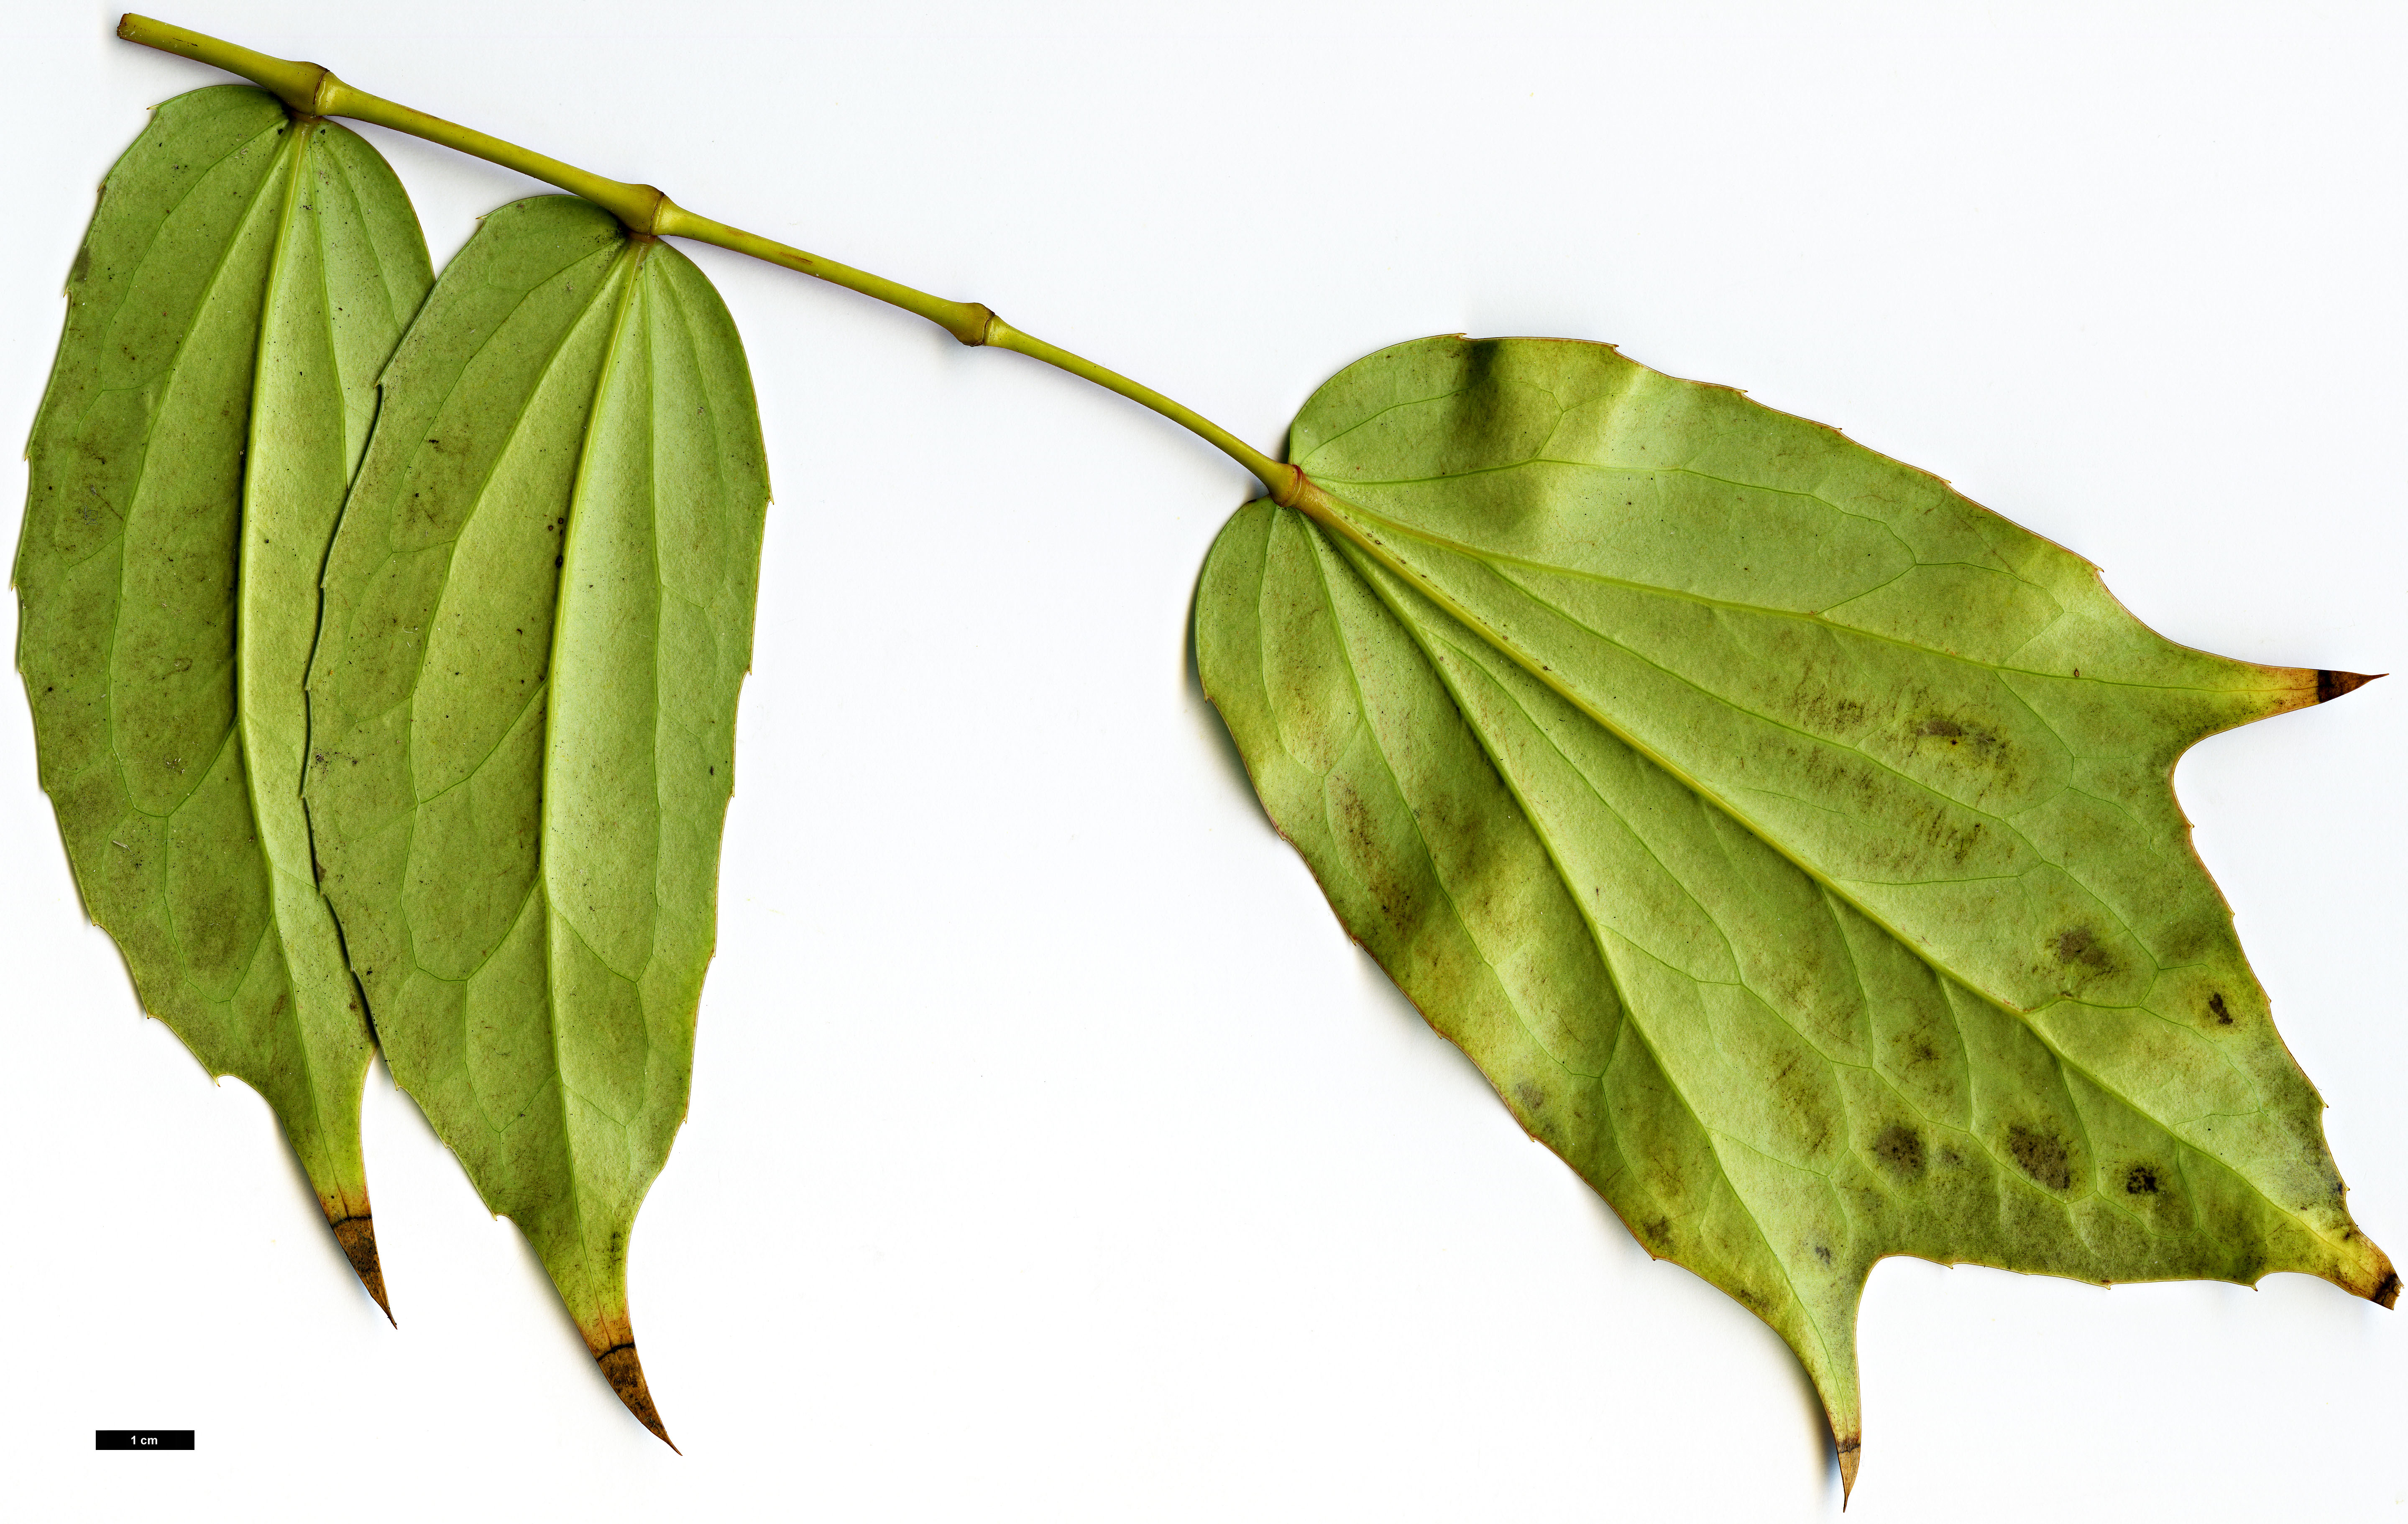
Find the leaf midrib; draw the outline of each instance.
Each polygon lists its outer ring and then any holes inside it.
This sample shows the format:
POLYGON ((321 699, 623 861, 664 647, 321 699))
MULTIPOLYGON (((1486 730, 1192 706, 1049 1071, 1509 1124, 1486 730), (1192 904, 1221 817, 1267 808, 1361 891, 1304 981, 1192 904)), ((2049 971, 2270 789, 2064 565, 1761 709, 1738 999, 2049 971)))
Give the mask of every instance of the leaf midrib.
MULTIPOLYGON (((276 882, 282 872, 269 850, 262 790, 266 784, 253 744, 253 729, 245 698, 250 674, 244 652, 251 638, 250 585, 254 559, 246 553, 260 439, 258 400, 270 358, 269 325, 287 279, 305 180, 316 134, 289 119, 290 154, 284 198, 260 302, 258 330, 255 336, 249 419, 235 539, 237 567, 233 676, 236 693, 233 727, 244 773, 252 836, 266 878, 266 920, 276 933, 276 953, 291 997, 282 1011, 282 1026, 295 1033, 302 1031, 302 981, 296 976, 276 882)), ((312 1135, 328 1133, 321 1108, 315 1044, 301 1040, 293 1043, 300 1073, 300 1089, 312 1135)), ((332 306, 324 286, 327 256, 321 224, 312 220, 319 245, 320 316, 326 322, 329 352, 333 353, 332 306)), ((320 389, 335 409, 349 413, 337 371, 336 385, 320 389)), ((302 840, 310 841, 300 799, 301 777, 293 778, 292 808, 302 814, 302 840)), ((319 899, 320 908, 331 923, 331 908, 319 899)), ((347 1214, 360 1209, 347 1199, 343 1203, 347 1214)))
MULTIPOLYGON (((600 361, 592 402, 586 413, 576 476, 571 488, 545 678, 543 758, 536 885, 541 892, 544 927, 545 989, 542 1008, 547 1042, 552 1054, 552 1075, 561 1098, 558 1113, 563 1150, 569 1166, 570 1188, 566 1192, 580 1270, 588 1270, 589 1245, 575 1134, 566 1115, 569 1089, 558 1013, 560 978, 558 939, 562 929, 584 942, 581 932, 554 906, 550 875, 554 810, 563 791, 554 784, 562 630, 575 596, 577 552, 585 514, 577 510, 584 493, 598 428, 617 373, 620 349, 626 337, 651 240, 628 238, 614 260, 611 277, 622 277, 611 319, 610 335, 600 361)), ((582 1332, 587 1309, 572 1307, 582 1332)))
MULTIPOLYGON (((1810 623, 1839 633, 1999 673, 2060 682, 2074 682, 2150 692, 2197 694, 2208 696, 2284 692, 2272 687, 2208 687, 2071 675, 1995 662, 1834 620, 1827 610, 1802 611, 1747 603, 1581 568, 1557 565, 1528 556, 1477 546, 1429 531, 1345 498, 1349 510, 1397 534, 1484 565, 1512 567, 1682 601, 1714 610, 1810 623)), ((1965 561, 1918 561, 1899 576, 1926 568, 1956 567, 2007 578, 2049 598, 2057 607, 2048 625, 2022 643, 2027 646, 2065 617, 2065 607, 2049 589, 2012 571, 1965 561)), ((1895 577, 1828 606, 1836 609, 1895 583, 1895 577)), ((1383 484, 1347 482, 1347 486, 1383 484)))

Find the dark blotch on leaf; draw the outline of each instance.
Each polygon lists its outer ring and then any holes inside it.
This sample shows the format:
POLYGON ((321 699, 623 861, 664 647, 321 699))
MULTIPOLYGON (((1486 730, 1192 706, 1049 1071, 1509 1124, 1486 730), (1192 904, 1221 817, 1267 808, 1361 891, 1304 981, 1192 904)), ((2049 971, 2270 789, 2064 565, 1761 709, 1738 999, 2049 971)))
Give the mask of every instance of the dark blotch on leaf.
POLYGON ((2066 1190, 2071 1186, 2071 1170, 2069 1150, 2063 1139, 2020 1127, 2010 1129, 2007 1150, 2016 1165, 2035 1182, 2052 1190, 2066 1190))
POLYGON ((2154 1195, 2159 1191, 2159 1179, 2153 1166, 2142 1164, 2133 1166, 2128 1173, 2125 1187, 2128 1195, 2154 1195))
POLYGON ((2233 1019, 2227 1007, 2224 998, 2220 992, 2211 994, 2209 1004, 2211 1010, 2219 1025, 2228 1026, 2233 1025, 2233 1019))
POLYGON ((1904 1125, 1893 1125, 1877 1136, 1872 1144, 1874 1157, 1898 1176, 1910 1181, 1920 1179, 1927 1172, 1926 1145, 1919 1133, 1904 1125))
POLYGON ((2058 967, 2069 970, 2069 983, 2062 988, 2069 994, 2092 979, 2115 973, 2120 965, 2109 947, 2101 942, 2096 931, 2086 925, 2076 925, 2059 933, 2046 943, 2058 967))

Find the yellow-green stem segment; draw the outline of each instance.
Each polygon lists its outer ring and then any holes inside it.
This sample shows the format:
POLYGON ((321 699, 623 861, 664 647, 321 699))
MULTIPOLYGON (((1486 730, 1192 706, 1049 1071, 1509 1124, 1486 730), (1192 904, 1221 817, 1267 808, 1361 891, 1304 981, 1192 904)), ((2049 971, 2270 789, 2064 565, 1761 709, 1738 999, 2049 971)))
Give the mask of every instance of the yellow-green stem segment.
POLYGON ((595 202, 636 233, 692 238, 775 264, 882 301, 939 324, 965 345, 996 347, 1030 356, 1131 399, 1190 430, 1259 478, 1282 506, 1295 507, 1305 483, 1302 476, 1174 400, 1071 352, 1025 334, 999 319, 983 304, 945 299, 688 211, 654 187, 610 180, 480 132, 360 91, 318 64, 285 60, 129 12, 118 26, 119 37, 220 68, 259 84, 302 116, 348 118, 406 133, 514 170, 595 202))

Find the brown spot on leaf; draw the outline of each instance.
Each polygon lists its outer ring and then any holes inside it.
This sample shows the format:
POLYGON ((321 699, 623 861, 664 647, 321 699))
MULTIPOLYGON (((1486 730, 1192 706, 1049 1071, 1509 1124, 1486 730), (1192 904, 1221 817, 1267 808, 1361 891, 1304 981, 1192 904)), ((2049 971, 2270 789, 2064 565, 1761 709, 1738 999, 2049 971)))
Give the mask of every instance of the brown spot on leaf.
POLYGON ((2060 967, 2071 968, 2076 966, 2100 975, 2114 972, 2118 965, 2109 949, 2101 944, 2094 929, 2087 926, 2075 926, 2062 931, 2046 944, 2060 967))
POLYGON ((2125 1186, 2128 1194, 2138 1195, 2154 1195, 2159 1192, 2159 1179, 2153 1166, 2145 1164, 2132 1166, 2127 1174, 2125 1186))
POLYGON ((2220 992, 2211 992, 2209 1006, 2218 1025, 2230 1026, 2234 1024, 2234 1019, 2229 1012, 2225 999, 2220 992))
POLYGON ((1525 1108, 1534 1112, 1543 1109, 1547 1100, 1546 1092, 1538 1085, 1532 1081, 1526 1079, 1516 1082, 1513 1092, 1525 1108))
POLYGON ((1893 1125, 1877 1136, 1872 1144, 1874 1157, 1898 1176, 1910 1181, 1918 1180, 1927 1172, 1926 1144, 1919 1133, 1904 1125, 1893 1125))
POLYGON ((2009 1130, 2008 1152, 2018 1167, 2035 1182, 2052 1190, 2067 1190, 2071 1185, 2071 1166, 2070 1153, 2065 1142, 2057 1136, 2016 1126, 2009 1130))
POLYGON ((1343 773, 1333 773, 1327 782, 1327 796, 1335 816, 1331 823, 1350 850, 1348 854, 1362 874, 1362 885, 1391 927, 1400 934, 1408 933, 1420 922, 1423 913, 1419 884, 1411 872, 1389 862, 1390 855, 1383 852, 1383 834, 1371 806, 1343 773))
POLYGON ((1914 724, 1909 733, 1917 739, 1929 738, 1964 755, 1968 755, 1983 763, 1996 763, 2002 759, 2007 750, 2005 740, 1994 730, 1977 724, 1971 724, 1942 715, 1928 715, 1914 724))
POLYGON ((1810 679, 1808 684, 1800 688, 1794 700, 1797 715, 1806 727, 1827 735, 1850 735, 1861 726, 1867 708, 1863 702, 1810 679))

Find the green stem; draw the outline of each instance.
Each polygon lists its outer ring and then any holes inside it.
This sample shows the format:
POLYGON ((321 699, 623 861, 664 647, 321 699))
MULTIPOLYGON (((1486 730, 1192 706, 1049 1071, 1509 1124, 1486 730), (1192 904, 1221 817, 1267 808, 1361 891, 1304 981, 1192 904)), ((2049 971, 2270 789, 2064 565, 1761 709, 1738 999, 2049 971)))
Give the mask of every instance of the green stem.
POLYGON ((1129 398, 1190 430, 1257 477, 1283 506, 1296 506, 1305 480, 1296 467, 1279 463, 1180 403, 1069 352, 1020 332, 980 303, 949 300, 687 211, 654 187, 612 180, 480 132, 360 91, 316 64, 278 59, 225 41, 128 12, 118 25, 119 37, 218 67, 261 85, 303 117, 348 117, 423 138, 540 180, 601 206, 635 233, 692 238, 767 261, 872 297, 933 322, 966 345, 995 347, 1027 355, 1129 398))

